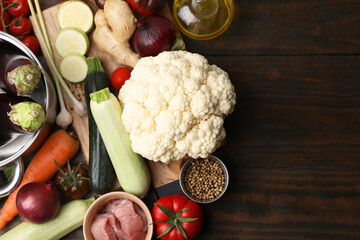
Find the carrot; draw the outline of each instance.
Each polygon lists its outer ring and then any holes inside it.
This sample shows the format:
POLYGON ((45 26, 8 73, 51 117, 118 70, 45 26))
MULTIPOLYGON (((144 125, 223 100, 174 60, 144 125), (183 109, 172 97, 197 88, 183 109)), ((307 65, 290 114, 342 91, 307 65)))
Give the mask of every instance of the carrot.
POLYGON ((22 181, 17 189, 11 193, 0 211, 0 229, 1 229, 18 214, 16 206, 16 197, 17 193, 22 186, 30 182, 44 182, 49 180, 59 171, 54 162, 54 159, 60 167, 66 166, 65 165, 68 161, 75 156, 79 149, 79 142, 69 135, 66 131, 61 129, 51 134, 36 154, 25 171, 22 181))

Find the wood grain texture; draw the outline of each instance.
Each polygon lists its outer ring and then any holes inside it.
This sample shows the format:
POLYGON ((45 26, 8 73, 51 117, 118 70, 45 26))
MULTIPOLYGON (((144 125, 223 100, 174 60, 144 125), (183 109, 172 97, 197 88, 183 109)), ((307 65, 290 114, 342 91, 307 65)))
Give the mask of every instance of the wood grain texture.
POLYGON ((210 63, 215 63, 228 72, 236 90, 237 96, 237 103, 235 107, 235 112, 225 119, 225 128, 227 132, 227 145, 215 153, 232 165, 248 167, 358 167, 360 156, 360 86, 359 82, 360 70, 359 66, 360 60, 359 56, 230 56, 222 57, 209 57, 210 63))
POLYGON ((296 169, 245 169, 237 167, 230 169, 230 184, 227 192, 220 201, 203 206, 205 213, 205 225, 201 234, 197 239, 253 239, 279 239, 294 240, 317 239, 360 239, 360 211, 358 206, 360 202, 360 173, 359 169, 306 169, 302 168, 296 169))
MULTIPOLYGON (((360 52, 360 43, 359 39, 360 31, 360 1, 356 0, 293 0, 289 1, 277 0, 234 0, 235 6, 235 15, 232 23, 228 30, 221 36, 212 40, 206 41, 198 41, 185 37, 185 41, 190 51, 208 55, 240 55, 299 54, 351 54, 360 52)), ((174 1, 167 1, 171 4, 174 1)))
MULTIPOLYGON (((353 240, 360 239, 360 78, 360 0, 234 0, 236 8, 234 20, 228 31, 218 38, 207 41, 197 41, 185 38, 189 51, 201 53, 207 57, 210 63, 215 64, 227 71, 236 89, 237 99, 235 110, 224 122, 227 133, 227 144, 214 153, 225 162, 230 174, 230 185, 224 196, 215 203, 204 205, 205 222, 202 233, 195 239, 204 240, 272 239, 297 240, 317 239, 328 240, 348 239, 353 240)), ((83 239, 82 227, 63 238, 77 240, 83 239)), ((43 6, 52 6, 61 0, 40 0, 43 6)), ((6 229, 16 226, 21 221, 18 217, 6 229)))

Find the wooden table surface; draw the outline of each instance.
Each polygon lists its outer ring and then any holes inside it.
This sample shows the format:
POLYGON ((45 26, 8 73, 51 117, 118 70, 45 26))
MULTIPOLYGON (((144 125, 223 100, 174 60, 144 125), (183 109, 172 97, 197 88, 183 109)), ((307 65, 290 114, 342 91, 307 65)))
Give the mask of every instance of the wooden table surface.
MULTIPOLYGON (((210 41, 197 41, 184 37, 188 50, 206 56, 211 64, 215 64, 228 72, 236 89, 237 99, 235 110, 224 122, 227 133, 227 144, 213 154, 223 160, 229 169, 230 185, 225 195, 215 203, 202 205, 205 212, 205 223, 202 233, 195 239, 284 239, 288 240, 313 239, 360 239, 360 33, 360 0, 235 0, 235 17, 231 26, 222 36, 210 41)), ((82 231, 78 229, 63 239, 82 239, 82 231)), ((58 4, 60 0, 40 0, 43 8, 58 4)))

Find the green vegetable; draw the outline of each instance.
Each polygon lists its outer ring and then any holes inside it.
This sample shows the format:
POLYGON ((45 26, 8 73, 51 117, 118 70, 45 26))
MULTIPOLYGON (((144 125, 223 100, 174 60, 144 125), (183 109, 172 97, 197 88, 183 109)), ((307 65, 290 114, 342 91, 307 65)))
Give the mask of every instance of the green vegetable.
POLYGON ((115 170, 118 179, 120 184, 125 191, 141 197, 145 196, 149 188, 150 182, 150 175, 146 165, 142 157, 133 151, 129 135, 126 130, 121 119, 122 110, 119 102, 115 96, 111 93, 108 88, 104 89, 91 94, 90 95, 91 100, 90 102, 90 106, 92 114, 96 122, 115 170))
POLYGON ((186 50, 185 42, 183 40, 180 34, 177 34, 176 38, 171 48, 171 51, 186 50))
POLYGON ((65 57, 64 57, 60 63, 59 68, 61 73, 64 78, 70 82, 75 83, 77 83, 83 81, 86 77, 88 69, 86 59, 83 55, 77 54, 70 54, 65 57))
POLYGON ((16 68, 9 72, 8 73, 8 77, 9 81, 14 83, 16 87, 17 93, 20 96, 31 94, 37 87, 41 79, 41 68, 32 64, 26 64, 28 65, 23 65, 16 68))
POLYGON ((5 186, 8 182, 8 181, 3 171, 1 169, 0 171, 0 187, 1 187, 5 186))
POLYGON ((85 32, 87 33, 91 30, 93 26, 94 18, 93 14, 89 6, 85 3, 81 1, 76 1, 72 0, 74 1, 67 1, 63 3, 58 11, 57 16, 58 23, 61 29, 68 27, 72 27, 80 29, 85 32))
POLYGON ((75 28, 63 28, 57 35, 55 41, 55 46, 56 50, 60 56, 64 58, 65 57, 70 54, 76 54, 85 55, 89 49, 89 45, 90 45, 88 37, 85 32, 79 29, 75 28))
POLYGON ((10 119, 14 124, 18 125, 26 132, 33 132, 39 130, 43 124, 45 120, 45 112, 43 108, 40 104, 34 102, 24 101, 26 102, 21 102, 11 106, 11 110, 8 114, 8 115, 10 119))
POLYGON ((84 218, 88 208, 93 202, 96 199, 93 197, 85 200, 74 200, 68 203, 61 207, 56 217, 48 222, 41 224, 36 224, 24 222, 13 228, 4 234, 0 238, 2 240, 14 240, 12 239, 21 240, 52 240, 59 239, 66 235, 77 228, 82 226, 84 218))
POLYGON ((85 90, 85 95, 87 107, 89 131, 89 165, 90 187, 93 192, 99 194, 104 194, 111 191, 115 177, 115 172, 112 164, 106 149, 104 142, 101 137, 99 130, 93 117, 91 113, 90 106, 90 94, 105 88, 109 86, 109 81, 101 65, 100 59, 97 57, 89 57, 87 60, 88 67, 88 71, 84 86, 85 90))
POLYGON ((6 185, 12 178, 14 173, 14 166, 10 166, 12 167, 9 167, 3 170, 0 170, 0 187, 2 187, 6 185))

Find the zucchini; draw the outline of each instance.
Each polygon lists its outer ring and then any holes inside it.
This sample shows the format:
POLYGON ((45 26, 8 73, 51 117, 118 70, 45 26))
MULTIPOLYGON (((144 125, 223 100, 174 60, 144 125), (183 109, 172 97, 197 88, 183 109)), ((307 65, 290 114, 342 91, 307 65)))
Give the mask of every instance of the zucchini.
POLYGON ((90 106, 90 94, 100 90, 109 86, 109 80, 103 69, 99 57, 87 57, 88 71, 87 76, 84 83, 86 103, 87 107, 89 131, 89 165, 90 187, 93 193, 102 195, 112 190, 115 177, 115 172, 105 146, 100 134, 99 130, 91 113, 90 106))
POLYGON ((89 49, 89 45, 90 45, 88 37, 85 32, 81 31, 80 29, 74 28, 63 28, 57 35, 55 41, 55 48, 59 55, 63 58, 70 54, 76 54, 85 55, 89 49))
POLYGON ((45 223, 41 224, 36 224, 25 222, 21 223, 4 234, 0 238, 2 240, 14 240, 12 239, 21 240, 54 240, 59 239, 66 235, 77 228, 82 226, 84 218, 89 206, 94 202, 95 198, 91 196, 91 198, 84 200, 74 200, 64 205, 60 208, 58 213, 56 217, 49 221, 45 223))
POLYGON ((62 59, 59 66, 60 72, 63 77, 70 82, 75 83, 81 82, 82 81, 86 78, 88 70, 86 59, 83 55, 75 54, 71 54, 69 55, 68 55, 62 59))
POLYGON ((91 112, 96 122, 115 170, 117 178, 124 191, 131 193, 140 197, 144 197, 149 189, 150 183, 150 176, 149 171, 142 157, 134 152, 131 145, 131 141, 129 135, 124 126, 121 118, 122 110, 119 102, 115 96, 111 93, 108 88, 90 94, 91 99, 90 104, 91 112))
POLYGON ((57 16, 58 23, 61 29, 68 27, 71 27, 78 28, 87 33, 91 30, 94 24, 94 18, 93 13, 89 6, 85 3, 81 1, 67 1, 63 3, 58 11, 57 16))

